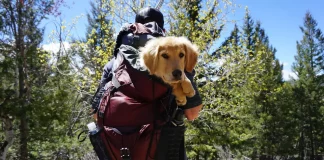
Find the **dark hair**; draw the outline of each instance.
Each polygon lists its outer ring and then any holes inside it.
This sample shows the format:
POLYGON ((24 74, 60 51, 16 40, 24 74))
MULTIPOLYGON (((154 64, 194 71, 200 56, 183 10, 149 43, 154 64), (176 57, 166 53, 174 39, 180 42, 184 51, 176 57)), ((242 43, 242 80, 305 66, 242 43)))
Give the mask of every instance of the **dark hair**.
POLYGON ((159 27, 164 28, 164 17, 162 13, 157 9, 148 7, 141 9, 137 14, 135 18, 135 22, 138 23, 142 23, 142 24, 150 22, 155 22, 157 23, 159 27))

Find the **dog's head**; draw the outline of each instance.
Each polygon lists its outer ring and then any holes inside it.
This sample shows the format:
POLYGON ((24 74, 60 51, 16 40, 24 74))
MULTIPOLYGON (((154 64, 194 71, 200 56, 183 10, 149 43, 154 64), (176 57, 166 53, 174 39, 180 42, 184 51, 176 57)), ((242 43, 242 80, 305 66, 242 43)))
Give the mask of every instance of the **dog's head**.
POLYGON ((190 42, 187 38, 183 37, 178 37, 170 36, 168 37, 162 37, 158 38, 148 41, 144 47, 140 49, 140 53, 142 62, 147 68, 150 74, 155 75, 161 78, 168 83, 176 83, 185 79, 184 71, 192 72, 197 62, 198 56, 198 47, 194 44, 190 42))

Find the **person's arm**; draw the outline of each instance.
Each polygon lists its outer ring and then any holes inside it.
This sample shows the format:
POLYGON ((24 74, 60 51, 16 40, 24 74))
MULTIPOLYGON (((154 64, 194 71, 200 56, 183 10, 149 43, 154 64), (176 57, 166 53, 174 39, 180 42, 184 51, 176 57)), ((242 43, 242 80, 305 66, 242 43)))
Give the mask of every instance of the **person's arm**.
POLYGON ((106 83, 110 81, 112 77, 112 75, 111 71, 113 66, 114 60, 116 58, 112 58, 104 67, 103 74, 100 82, 100 86, 102 86, 103 87, 106 83))
POLYGON ((92 100, 92 108, 95 112, 98 108, 99 103, 104 91, 104 86, 110 81, 112 77, 112 73, 111 72, 114 61, 114 58, 112 58, 104 67, 103 71, 103 75, 102 76, 99 85, 95 94, 92 100))
POLYGON ((196 84, 193 79, 195 75, 195 71, 194 69, 192 73, 186 72, 185 73, 188 78, 191 82, 196 92, 196 94, 192 97, 187 97, 187 103, 184 107, 183 105, 184 113, 187 119, 191 121, 195 119, 199 116, 199 113, 203 106, 201 97, 200 96, 199 92, 197 88, 196 84))
POLYGON ((96 113, 99 107, 99 103, 101 98, 104 93, 105 92, 104 87, 106 84, 107 83, 111 80, 112 76, 111 71, 113 66, 114 60, 114 58, 113 58, 104 66, 103 73, 103 74, 100 81, 99 85, 95 94, 92 99, 91 106, 91 113, 93 113, 93 118, 97 121, 97 114, 94 114, 95 113, 96 113))
POLYGON ((187 109, 184 110, 184 113, 186 117, 189 121, 193 121, 194 120, 199 116, 199 112, 200 112, 203 106, 202 104, 200 105, 199 105, 193 108, 187 109))

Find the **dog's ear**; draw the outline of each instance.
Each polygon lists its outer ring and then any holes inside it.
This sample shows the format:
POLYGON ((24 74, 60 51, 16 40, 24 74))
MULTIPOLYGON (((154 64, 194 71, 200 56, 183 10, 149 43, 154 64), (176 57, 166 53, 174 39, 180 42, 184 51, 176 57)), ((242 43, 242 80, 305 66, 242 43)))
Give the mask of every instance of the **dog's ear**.
POLYGON ((198 59, 199 51, 197 46, 189 41, 187 38, 181 37, 181 41, 183 42, 186 53, 185 56, 185 69, 186 71, 191 73, 192 72, 194 68, 197 63, 198 59))
POLYGON ((160 47, 156 46, 157 48, 151 48, 153 49, 149 51, 151 52, 145 53, 144 52, 143 57, 144 63, 148 70, 150 74, 154 74, 156 70, 158 55, 158 49, 160 47))
POLYGON ((141 48, 140 52, 141 51, 142 60, 144 64, 147 68, 150 74, 154 74, 156 70, 158 59, 159 47, 155 41, 152 40, 148 42, 147 45, 142 48, 141 48))

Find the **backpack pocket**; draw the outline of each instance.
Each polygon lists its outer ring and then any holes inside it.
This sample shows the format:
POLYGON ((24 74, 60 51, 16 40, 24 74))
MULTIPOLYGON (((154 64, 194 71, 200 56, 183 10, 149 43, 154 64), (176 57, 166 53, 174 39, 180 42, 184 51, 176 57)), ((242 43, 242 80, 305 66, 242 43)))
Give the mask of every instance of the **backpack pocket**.
POLYGON ((105 141, 104 143, 109 147, 107 147, 112 158, 116 160, 122 160, 122 156, 126 157, 128 156, 133 160, 153 160, 154 158, 156 147, 159 137, 159 131, 157 130, 153 130, 153 126, 151 125, 144 125, 137 130, 137 131, 129 133, 126 134, 121 132, 119 129, 110 127, 105 127, 104 126, 102 135, 105 141))

